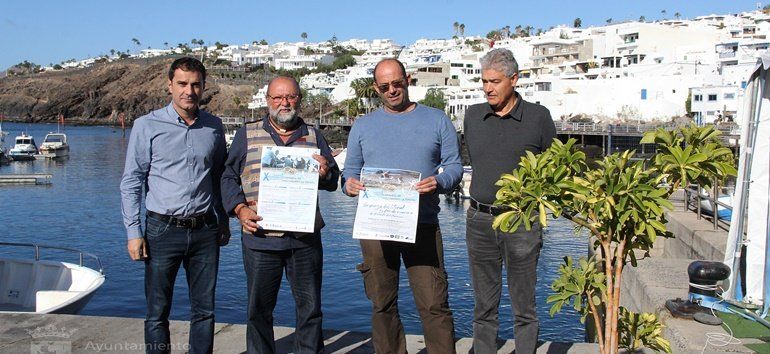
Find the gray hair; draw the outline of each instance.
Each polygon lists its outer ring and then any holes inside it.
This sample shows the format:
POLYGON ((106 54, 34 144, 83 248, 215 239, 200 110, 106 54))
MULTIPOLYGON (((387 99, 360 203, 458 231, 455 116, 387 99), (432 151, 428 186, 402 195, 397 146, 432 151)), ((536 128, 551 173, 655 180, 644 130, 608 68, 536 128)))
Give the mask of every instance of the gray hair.
POLYGON ((480 62, 482 70, 486 70, 490 69, 502 72, 509 78, 518 74, 518 64, 511 51, 507 49, 499 48, 490 51, 480 59, 480 62))

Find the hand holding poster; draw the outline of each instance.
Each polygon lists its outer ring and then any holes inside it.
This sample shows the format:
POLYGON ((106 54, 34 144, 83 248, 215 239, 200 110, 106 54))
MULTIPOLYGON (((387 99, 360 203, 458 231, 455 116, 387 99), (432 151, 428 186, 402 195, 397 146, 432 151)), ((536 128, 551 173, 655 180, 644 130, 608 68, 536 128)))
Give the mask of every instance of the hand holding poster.
POLYGON ((353 237, 357 239, 363 239, 395 241, 414 243, 416 239, 416 232, 419 209, 419 193, 414 189, 414 185, 420 181, 421 174, 416 171, 363 167, 360 181, 364 184, 366 189, 360 192, 353 232, 353 237))
POLYGON ((315 223, 318 183, 318 176, 319 163, 311 156, 319 153, 319 149, 289 147, 265 146, 262 151, 259 192, 257 206, 257 214, 264 218, 259 223, 261 227, 267 230, 272 230, 302 232, 313 232, 315 223))

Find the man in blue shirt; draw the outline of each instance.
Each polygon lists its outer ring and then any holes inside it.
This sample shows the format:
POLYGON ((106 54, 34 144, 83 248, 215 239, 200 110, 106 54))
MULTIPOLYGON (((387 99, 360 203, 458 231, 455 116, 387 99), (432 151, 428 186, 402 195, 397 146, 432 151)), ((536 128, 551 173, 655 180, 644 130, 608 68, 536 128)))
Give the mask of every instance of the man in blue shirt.
POLYGON ((226 155, 223 127, 220 119, 200 109, 199 104, 205 85, 206 70, 201 61, 188 57, 178 59, 172 63, 168 73, 168 88, 172 97, 172 104, 137 119, 134 123, 129 142, 121 187, 123 217, 128 236, 127 249, 132 260, 145 260, 145 293, 147 304, 145 327, 146 352, 151 353, 167 353, 171 350, 168 320, 176 276, 181 265, 185 267, 191 303, 189 349, 190 353, 211 353, 213 349, 214 325, 214 299, 219 257, 219 245, 227 244, 230 234, 227 217, 221 204, 219 183, 226 155), (146 229, 142 231, 140 215, 143 186, 145 191, 146 229))
POLYGON ((360 181, 361 167, 402 169, 420 172, 423 178, 414 187, 421 194, 415 244, 392 241, 360 240, 364 262, 357 267, 363 276, 366 294, 372 302, 372 336, 376 353, 406 353, 406 342, 397 304, 400 264, 403 259, 422 324, 428 353, 455 353, 453 318, 448 302, 448 285, 443 256, 443 242, 438 222, 439 194, 453 190, 460 180, 462 172, 456 131, 449 118, 441 111, 410 101, 408 95, 409 78, 402 63, 394 59, 385 59, 377 64, 374 71, 375 87, 383 103, 383 107, 357 120, 351 129, 344 172, 344 192, 350 196, 357 196, 366 189, 360 181), (443 166, 443 172, 437 172, 443 166))
MULTIPOLYGON (((283 271, 289 280, 296 307, 296 334, 294 338, 294 353, 322 353, 324 348, 322 330, 321 293, 323 257, 320 231, 324 224, 318 206, 316 210, 314 232, 308 233, 275 231, 262 229, 258 223, 263 219, 255 212, 259 194, 259 178, 263 162, 262 151, 269 150, 271 146, 282 146, 304 148, 318 148, 321 154, 312 156, 318 161, 319 189, 330 191, 336 190, 340 172, 321 132, 306 124, 298 114, 302 96, 297 81, 289 77, 277 77, 268 83, 267 98, 269 114, 265 119, 247 124, 236 132, 221 181, 224 207, 230 214, 238 218, 242 226, 242 249, 248 291, 247 326, 247 352, 267 354, 276 352, 273 329, 273 313, 277 300, 283 271)), ((300 158, 287 155, 278 166, 299 168, 296 164, 300 158)), ((273 161, 279 160, 280 156, 274 156, 273 161)))

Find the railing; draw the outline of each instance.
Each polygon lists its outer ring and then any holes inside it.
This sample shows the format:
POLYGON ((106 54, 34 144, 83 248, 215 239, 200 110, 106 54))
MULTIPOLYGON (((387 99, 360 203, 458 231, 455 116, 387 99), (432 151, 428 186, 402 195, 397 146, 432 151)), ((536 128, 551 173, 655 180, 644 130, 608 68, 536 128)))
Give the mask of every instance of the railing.
POLYGON ((713 229, 717 230, 721 221, 728 229, 731 223, 731 220, 726 220, 719 217, 719 207, 721 207, 731 211, 733 210, 732 205, 729 205, 718 200, 720 193, 720 188, 717 181, 714 179, 714 185, 710 194, 706 196, 702 195, 700 185, 691 185, 685 188, 685 196, 684 205, 685 211, 689 211, 691 206, 693 207, 699 221, 703 215, 701 208, 701 201, 705 200, 708 201, 712 209, 713 229), (695 204, 696 205, 691 205, 691 201, 695 204))
POLYGON ((35 261, 40 261, 40 249, 52 249, 76 253, 80 254, 79 255, 79 266, 83 267, 84 261, 84 255, 94 259, 98 263, 98 268, 99 273, 104 274, 102 264, 98 256, 93 254, 74 249, 62 247, 45 245, 41 245, 30 243, 20 243, 4 242, 0 242, 0 246, 30 247, 34 248, 35 261))
POLYGON ((732 58, 736 57, 736 52, 722 52, 724 53, 719 53, 719 58, 721 59, 728 58, 732 58))
POLYGON ((589 123, 571 122, 555 121, 556 130, 560 132, 574 132, 597 133, 606 133, 610 132, 615 133, 624 133, 639 134, 662 127, 668 129, 673 129, 675 125, 646 124, 642 123, 636 124, 623 124, 589 123))
POLYGON ((322 126, 351 126, 355 120, 355 118, 345 117, 323 117, 319 119, 317 118, 303 118, 307 124, 313 125, 317 122, 322 126))

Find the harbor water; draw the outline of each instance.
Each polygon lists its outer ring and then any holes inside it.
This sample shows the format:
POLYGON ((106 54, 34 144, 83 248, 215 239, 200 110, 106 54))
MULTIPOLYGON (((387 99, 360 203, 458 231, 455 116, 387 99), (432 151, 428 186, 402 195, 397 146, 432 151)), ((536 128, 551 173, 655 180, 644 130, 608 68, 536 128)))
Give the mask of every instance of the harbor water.
MULTIPOLYGON (((129 133, 110 127, 67 127, 65 131, 70 145, 70 157, 62 160, 37 160, 0 166, 0 174, 15 173, 53 173, 52 186, 0 186, 0 242, 28 242, 75 248, 96 254, 102 259, 107 280, 81 314, 90 315, 144 317, 143 263, 130 261, 125 248, 126 238, 121 216, 119 187, 129 133)), ((354 266, 362 261, 358 242, 350 237, 355 213, 355 200, 337 192, 320 192, 321 209, 327 224, 323 231, 324 260, 323 297, 324 328, 357 331, 370 331, 370 304, 363 291, 363 280, 354 266)), ((550 287, 564 256, 581 257, 587 254, 587 237, 574 235, 571 222, 561 219, 555 221, 545 233, 538 269, 537 298, 541 340, 565 342, 584 342, 585 331, 578 314, 567 308, 551 318, 546 298, 551 292, 550 287)), ((473 295, 470 280, 464 234, 467 203, 451 203, 442 197, 440 217, 449 282, 450 305, 454 313, 456 337, 472 336, 473 295)), ((231 224, 234 235, 230 244, 222 248, 216 298, 216 318, 218 322, 244 323, 246 314, 246 286, 240 247, 239 227, 233 218, 231 224)), ((405 274, 402 268, 399 299, 399 310, 407 333, 422 334, 422 329, 405 274)), ((288 283, 284 280, 274 315, 276 326, 294 326, 294 306, 288 283)), ((2 128, 8 132, 6 147, 10 148, 14 137, 24 131, 34 136, 39 146, 47 132, 56 130, 56 125, 4 123, 2 128)), ((177 279, 172 312, 172 319, 184 320, 189 318, 189 302, 184 274, 182 269, 177 279)), ((500 308, 500 338, 513 339, 513 324, 506 284, 500 308)), ((2 256, 33 257, 32 249, 0 249, 2 256)), ((57 258, 65 256, 57 252, 44 252, 43 258, 57 258)), ((77 263, 77 255, 68 255, 66 260, 77 263)))

